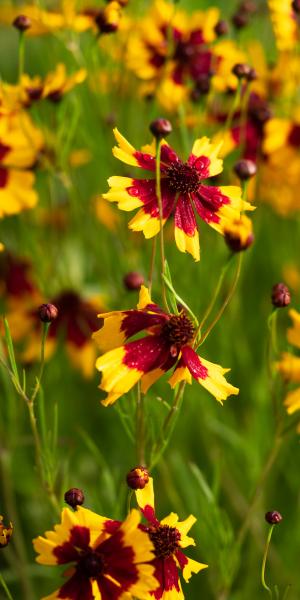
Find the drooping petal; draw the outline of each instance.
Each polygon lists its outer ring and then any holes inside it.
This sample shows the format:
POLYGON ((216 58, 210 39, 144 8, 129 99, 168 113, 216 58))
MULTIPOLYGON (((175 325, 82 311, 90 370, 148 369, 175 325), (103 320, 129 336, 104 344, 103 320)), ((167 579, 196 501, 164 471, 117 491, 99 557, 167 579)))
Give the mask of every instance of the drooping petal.
POLYGON ((293 327, 288 329, 288 331, 287 335, 289 343, 292 344, 298 348, 300 348, 300 313, 298 313, 295 309, 291 309, 289 312, 289 316, 290 316, 293 322, 293 327))
POLYGON ((140 181, 127 177, 113 176, 108 179, 108 183, 111 189, 106 193, 102 195, 103 198, 111 202, 117 202, 120 210, 126 211, 130 211, 138 208, 143 205, 143 201, 140 197, 140 190, 138 186, 133 183, 136 181, 140 181))
POLYGON ((230 394, 239 394, 239 389, 233 386, 226 381, 224 375, 228 370, 221 367, 202 358, 201 359, 191 347, 187 346, 182 348, 182 360, 194 378, 204 387, 222 404, 230 394))
POLYGON ((208 567, 208 565, 199 562, 189 558, 179 550, 175 554, 176 558, 178 562, 184 578, 187 583, 191 577, 193 573, 197 573, 204 569, 208 567))
POLYGON ((175 211, 175 239, 178 249, 182 252, 187 252, 191 254, 196 261, 200 261, 200 254, 199 237, 195 215, 188 195, 181 195, 178 199, 175 211))
POLYGON ((113 148, 113 155, 120 160, 125 163, 130 165, 137 166, 150 171, 155 171, 155 157, 153 154, 137 151, 120 133, 116 127, 113 131, 118 145, 113 148))
POLYGON ((228 186, 216 187, 201 185, 197 193, 191 194, 199 216, 213 228, 223 234, 225 226, 232 221, 240 217, 241 210, 254 210, 254 207, 249 203, 242 200, 241 193, 241 189, 237 186, 228 186))
MULTIPOLYGON (((142 510, 146 508, 148 506, 152 508, 152 510, 155 510, 154 496, 153 479, 154 478, 150 477, 148 482, 144 488, 136 490, 136 496, 137 502, 139 506, 142 510)), ((156 524, 159 524, 159 520, 158 522, 156 518, 156 524)))
POLYGON ((278 369, 285 380, 291 382, 300 383, 300 357, 298 357, 286 352, 281 354, 281 359, 276 365, 277 369, 278 369))
POLYGON ((177 565, 173 556, 172 555, 165 558, 156 558, 153 562, 155 569, 155 576, 160 585, 152 594, 155 600, 184 600, 184 599, 179 578, 178 569, 177 565))

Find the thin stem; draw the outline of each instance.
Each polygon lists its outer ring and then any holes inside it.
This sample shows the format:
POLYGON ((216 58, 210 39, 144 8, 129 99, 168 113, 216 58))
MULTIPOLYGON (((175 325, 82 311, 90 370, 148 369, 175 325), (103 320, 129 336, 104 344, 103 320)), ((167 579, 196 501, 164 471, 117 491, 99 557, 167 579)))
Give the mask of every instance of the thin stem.
POLYGON ((151 295, 151 294, 153 279, 155 265, 156 249, 156 243, 157 239, 155 235, 152 241, 152 246, 151 257, 149 273, 148 280, 148 286, 150 297, 151 295))
POLYGON ((137 394, 136 417, 136 436, 137 452, 137 456, 138 464, 144 466, 145 462, 145 430, 144 407, 144 398, 141 392, 140 382, 138 382, 137 387, 137 394))
POLYGON ((240 252, 238 256, 238 262, 236 271, 232 285, 223 303, 215 317, 209 326, 204 334, 202 335, 198 345, 196 346, 199 347, 205 341, 210 333, 222 316, 226 308, 231 301, 236 289, 238 281, 240 276, 242 263, 242 253, 240 252))
POLYGON ((174 400, 169 412, 166 417, 162 427, 161 434, 153 450, 151 460, 151 464, 149 470, 151 471, 157 463, 161 457, 168 444, 177 420, 182 400, 186 382, 181 381, 174 396, 174 400))
POLYGON ((18 73, 18 77, 19 83, 20 83, 22 76, 24 72, 25 49, 25 39, 24 32, 20 30, 19 39, 19 55, 18 60, 19 58, 18 73))
POLYGON ((225 275, 226 274, 231 260, 234 254, 230 254, 228 259, 224 266, 223 267, 216 286, 212 297, 210 302, 196 331, 195 338, 196 340, 200 333, 207 319, 211 313, 212 309, 213 309, 221 288, 225 275))
POLYGON ((131 503, 133 494, 133 490, 130 490, 128 494, 127 503, 127 513, 129 514, 131 510, 131 503))
POLYGON ((235 113, 239 105, 240 101, 241 92, 242 88, 242 83, 240 79, 238 83, 238 84, 233 101, 233 102, 229 111, 227 117, 224 127, 223 132, 224 133, 230 129, 231 129, 232 123, 234 116, 235 113))
POLYGON ((36 385, 34 389, 33 393, 31 397, 31 402, 34 403, 36 397, 41 385, 41 381, 43 374, 45 363, 45 344, 50 324, 51 323, 43 323, 43 327, 41 345, 40 366, 39 374, 38 375, 36 385))
POLYGON ((157 144, 156 163, 156 193, 158 201, 159 210, 160 230, 160 243, 161 265, 161 277, 162 293, 162 297, 164 305, 169 313, 169 309, 166 296, 165 282, 163 277, 165 273, 165 260, 164 243, 163 220, 163 207, 161 191, 161 173, 160 169, 161 163, 161 145, 162 141, 160 139, 157 144))
POLYGON ((1 573, 0 574, 0 582, 6 594, 6 596, 8 599, 9 600, 13 600, 13 598, 9 590, 1 573))
POLYGON ((271 598, 273 597, 272 591, 266 583, 265 578, 265 571, 267 558, 271 539, 274 527, 274 525, 273 524, 270 528, 268 535, 264 553, 263 557, 261 573, 261 579, 262 585, 264 588, 268 593, 271 598))

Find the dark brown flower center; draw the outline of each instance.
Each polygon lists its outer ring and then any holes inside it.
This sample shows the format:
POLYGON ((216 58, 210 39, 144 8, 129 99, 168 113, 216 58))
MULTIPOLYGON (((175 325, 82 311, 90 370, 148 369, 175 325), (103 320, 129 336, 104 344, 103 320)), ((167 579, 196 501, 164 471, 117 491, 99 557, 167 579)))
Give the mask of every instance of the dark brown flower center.
POLYGON ((196 168, 186 163, 179 162, 175 162, 168 168, 167 172, 168 182, 171 189, 178 192, 185 193, 189 193, 197 191, 200 181, 198 172, 196 168))
POLYGON ((149 527, 149 536, 154 546, 154 553, 157 558, 166 558, 174 553, 178 546, 181 538, 180 532, 176 528, 170 527, 167 525, 161 525, 158 527, 149 527))
POLYGON ((83 554, 78 563, 77 569, 85 576, 88 578, 94 578, 99 576, 103 573, 104 565, 103 557, 94 550, 90 549, 85 553, 83 554))
POLYGON ((185 345, 193 338, 194 332, 194 325, 183 311, 178 315, 172 315, 163 327, 162 333, 164 337, 167 341, 170 346, 171 354, 176 356, 180 350, 181 347, 185 345))

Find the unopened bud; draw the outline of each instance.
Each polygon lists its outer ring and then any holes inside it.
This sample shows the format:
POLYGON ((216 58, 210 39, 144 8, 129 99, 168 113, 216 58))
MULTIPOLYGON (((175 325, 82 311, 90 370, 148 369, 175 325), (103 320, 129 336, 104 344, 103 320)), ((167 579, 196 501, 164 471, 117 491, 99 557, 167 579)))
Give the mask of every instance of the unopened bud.
POLYGON ((289 305, 291 300, 291 297, 289 289, 284 283, 278 283, 273 286, 271 298, 273 306, 277 308, 283 308, 289 305))
POLYGON ((72 488, 65 492, 64 497, 65 502, 74 509, 78 506, 80 506, 84 503, 85 499, 84 494, 82 490, 78 488, 72 488))
POLYGON ((214 30, 217 36, 220 37, 224 35, 227 35, 229 31, 229 26, 226 20, 221 20, 215 25, 214 30))
POLYGON ((140 489, 144 489, 144 488, 149 481, 149 474, 148 470, 144 467, 143 466, 139 466, 129 471, 129 472, 126 477, 126 480, 129 487, 134 490, 140 489))
POLYGON ((232 69, 232 73, 239 79, 247 79, 250 73, 251 69, 251 68, 248 64, 238 63, 234 65, 234 66, 232 69))
POLYGON ((54 321, 57 318, 58 314, 58 310, 56 306, 53 304, 49 303, 47 304, 43 304, 39 307, 38 312, 40 320, 45 323, 50 323, 54 321))
POLYGON ((156 119, 150 123, 149 129, 156 139, 160 139, 168 135, 172 132, 172 126, 169 120, 162 118, 158 118, 156 119))
POLYGON ((234 252, 240 252, 245 250, 251 246, 254 240, 254 236, 252 228, 252 222, 247 216, 243 215, 240 218, 235 220, 227 225, 224 230, 224 235, 225 241, 228 247, 234 252))
POLYGON ((13 526, 11 522, 8 527, 3 524, 3 518, 4 517, 0 516, 0 548, 3 548, 7 546, 9 542, 12 535, 13 530, 13 526))
POLYGON ((241 2, 239 9, 239 12, 244 12, 250 14, 252 14, 256 12, 257 10, 257 5, 251 0, 243 0, 245 1, 241 2))
POLYGON ((241 29, 247 26, 249 22, 247 13, 242 11, 235 14, 234 14, 232 18, 232 22, 235 28, 237 29, 241 29))
POLYGON ((144 276, 137 272, 128 272, 130 273, 126 274, 123 280, 124 286, 130 291, 139 290, 144 283, 144 276))
POLYGON ((258 77, 256 70, 253 68, 251 66, 248 75, 246 77, 247 81, 250 82, 251 82, 257 79, 258 77))
POLYGON ((237 161, 235 165, 234 166, 234 170, 239 179, 243 181, 246 181, 255 175, 257 171, 257 169, 256 165, 252 160, 248 159, 242 159, 238 161, 237 161))
POLYGON ((282 521, 282 515, 277 511, 270 511, 265 514, 265 519, 268 523, 272 525, 277 524, 282 521))
POLYGON ((24 32, 30 28, 32 23, 31 24, 31 19, 25 15, 18 15, 14 20, 12 24, 13 24, 13 26, 21 32, 23 33, 24 32))

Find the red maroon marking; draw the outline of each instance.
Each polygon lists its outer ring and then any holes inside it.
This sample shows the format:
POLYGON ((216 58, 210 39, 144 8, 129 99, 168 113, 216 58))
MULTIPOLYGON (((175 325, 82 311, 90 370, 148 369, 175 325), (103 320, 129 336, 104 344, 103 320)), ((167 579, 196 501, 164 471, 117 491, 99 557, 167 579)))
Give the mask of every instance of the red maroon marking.
POLYGON ((208 376, 208 369, 202 364, 200 359, 194 350, 190 346, 186 346, 181 349, 183 362, 190 372, 195 379, 206 379, 208 376))
POLYGON ((5 188, 7 184, 9 176, 9 171, 6 169, 2 167, 0 167, 0 189, 3 188, 5 188))

